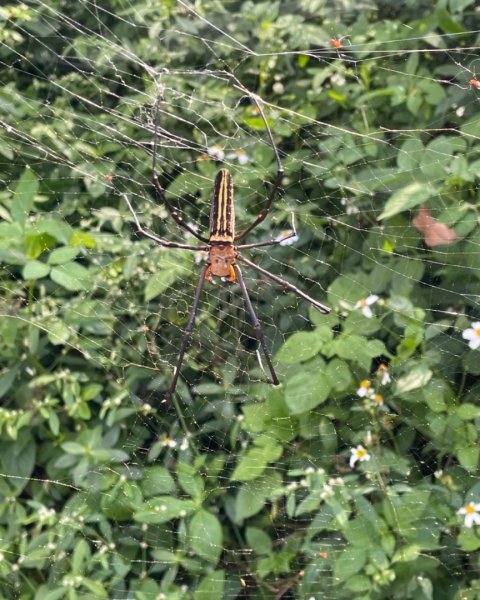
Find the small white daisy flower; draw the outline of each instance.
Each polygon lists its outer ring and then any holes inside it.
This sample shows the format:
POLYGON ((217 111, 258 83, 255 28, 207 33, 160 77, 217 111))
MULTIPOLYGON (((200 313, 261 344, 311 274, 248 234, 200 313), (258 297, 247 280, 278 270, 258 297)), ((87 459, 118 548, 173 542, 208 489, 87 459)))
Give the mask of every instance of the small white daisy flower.
POLYGON ((367 451, 362 445, 358 445, 356 448, 352 448, 351 451, 352 455, 351 455, 349 463, 352 469, 357 461, 363 462, 370 460, 371 456, 367 451))
POLYGON ((283 230, 274 240, 278 242, 280 246, 289 246, 295 244, 299 239, 294 230, 283 230))
POLYGON ((379 394, 373 394, 373 395, 371 398, 373 405, 377 407, 383 406, 384 402, 383 400, 383 396, 379 394))
POLYGON ((474 524, 476 525, 480 525, 480 513, 479 515, 480 507, 480 503, 470 502, 458 510, 457 514, 461 515, 465 515, 464 523, 467 528, 471 528, 474 524))
POLYGON ((480 322, 472 322, 471 327, 463 331, 462 336, 464 339, 469 340, 469 347, 474 350, 480 347, 480 322))
POLYGON ((368 318, 372 318, 373 314, 370 308, 370 306, 374 304, 379 300, 378 296, 373 294, 365 298, 360 300, 355 304, 354 309, 361 309, 363 315, 368 318))
POLYGON ((371 388, 371 381, 369 380, 362 380, 360 383, 360 387, 358 388, 356 394, 360 397, 369 397, 374 393, 373 388, 371 388))
POLYGON ((216 160, 220 161, 224 160, 225 156, 225 154, 224 150, 221 145, 216 144, 215 145, 208 147, 207 151, 209 156, 216 160))
POLYGON ((162 445, 165 447, 174 448, 177 446, 177 442, 167 436, 165 436, 161 441, 162 445))
POLYGON ((244 165, 248 163, 250 160, 250 158, 244 149, 239 149, 229 154, 225 157, 229 159, 238 160, 239 165, 244 165))
POLYGON ((194 252, 194 258, 195 264, 199 264, 202 262, 206 261, 208 257, 208 252, 203 250, 199 250, 199 251, 194 252))
POLYGON ((391 377, 388 368, 385 364, 381 363, 379 366, 376 373, 377 377, 380 378, 380 385, 386 385, 391 382, 391 377))

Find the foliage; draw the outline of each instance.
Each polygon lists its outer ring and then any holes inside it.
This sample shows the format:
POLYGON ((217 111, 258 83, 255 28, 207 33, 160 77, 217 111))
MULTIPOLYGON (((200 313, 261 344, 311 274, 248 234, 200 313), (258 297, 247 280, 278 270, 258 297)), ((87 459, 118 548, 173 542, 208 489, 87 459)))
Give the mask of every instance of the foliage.
POLYGON ((3 86, 0 92, 2 175, 0 241, 2 265, 0 411, 0 591, 4 598, 190 598, 255 597, 469 599, 479 598, 479 534, 455 514, 460 507, 480 500, 478 428, 478 351, 470 349, 460 333, 479 320, 478 92, 467 84, 474 75, 467 53, 453 54, 454 48, 478 46, 473 1, 372 3, 369 10, 346 1, 335 12, 327 1, 198 3, 191 13, 183 2, 106 1, 94 14, 91 4, 51 2, 1 6, 3 86), (317 297, 324 287, 333 314, 326 318, 262 282, 254 295, 283 383, 276 389, 265 383, 253 353, 238 342, 236 323, 242 302, 222 286, 207 296, 181 384, 173 407, 160 403, 170 379, 197 272, 191 254, 159 248, 131 235, 131 220, 121 194, 133 198, 145 225, 171 240, 173 230, 164 208, 153 204, 148 151, 152 137, 151 107, 162 88, 162 129, 190 144, 166 150, 161 174, 171 197, 188 197, 187 217, 207 223, 211 182, 219 165, 205 153, 205 138, 229 151, 246 147, 251 163, 234 166, 240 221, 251 222, 263 197, 262 180, 275 172, 273 151, 257 141, 267 134, 249 102, 242 99, 231 75, 266 101, 269 120, 286 165, 285 198, 248 241, 275 236, 274 224, 288 227, 292 210, 300 220, 298 248, 278 247, 259 255, 260 262, 317 297), (411 219, 422 204, 458 234, 453 244, 428 248, 411 219), (348 462, 358 447, 368 451, 368 459, 348 462), (342 48, 332 49, 328 40, 348 34, 342 48))

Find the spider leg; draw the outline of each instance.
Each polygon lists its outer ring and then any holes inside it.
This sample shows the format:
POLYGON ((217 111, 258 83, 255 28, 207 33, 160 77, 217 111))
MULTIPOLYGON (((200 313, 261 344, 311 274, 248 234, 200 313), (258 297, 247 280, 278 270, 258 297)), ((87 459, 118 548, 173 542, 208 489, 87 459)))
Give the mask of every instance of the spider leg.
POLYGON ((158 124, 159 109, 161 98, 159 97, 156 102, 154 126, 154 140, 153 147, 152 170, 153 173, 152 180, 159 198, 161 202, 165 204, 175 222, 182 228, 186 229, 188 231, 199 240, 205 243, 208 243, 208 239, 198 234, 191 226, 186 223, 180 215, 177 208, 168 199, 164 189, 160 183, 156 168, 157 156, 158 124))
POLYGON ((247 290, 240 268, 236 265, 233 266, 241 290, 244 301, 251 318, 255 333, 257 339, 262 348, 271 374, 271 384, 278 385, 279 381, 273 366, 271 356, 268 349, 262 327, 256 315, 247 290))
POLYGON ((275 245, 280 244, 293 237, 296 235, 296 231, 292 231, 287 235, 279 239, 275 239, 267 241, 254 243, 250 244, 244 244, 235 247, 238 249, 251 249, 260 247, 271 246, 275 245))
POLYGON ((274 281, 283 287, 294 293, 298 296, 306 300, 321 312, 327 314, 331 312, 330 308, 322 304, 309 296, 292 284, 257 265, 243 256, 237 255, 237 260, 243 263, 274 281))
POLYGON ((151 239, 161 246, 171 248, 178 248, 187 250, 196 251, 208 250, 208 246, 195 246, 164 240, 158 237, 142 227, 137 215, 126 194, 123 195, 129 209, 133 216, 138 232, 147 237, 151 239))
POLYGON ((190 315, 187 325, 183 333, 181 348, 178 356, 177 363, 172 381, 162 403, 170 402, 175 391, 185 353, 187 349, 188 345, 195 321, 195 319, 198 308, 201 295, 205 282, 205 276, 207 271, 208 265, 205 265, 202 269, 199 282, 196 291, 195 296, 190 315))
POLYGON ((235 241, 239 241, 246 237, 254 228, 264 220, 270 211, 273 205, 273 202, 281 188, 281 183, 284 173, 284 168, 282 164, 278 150, 274 142, 271 130, 262 107, 256 95, 251 94, 251 96, 255 102, 265 125, 275 157, 277 164, 277 172, 273 184, 273 186, 268 196, 265 208, 261 211, 256 220, 241 233, 235 237, 235 241))

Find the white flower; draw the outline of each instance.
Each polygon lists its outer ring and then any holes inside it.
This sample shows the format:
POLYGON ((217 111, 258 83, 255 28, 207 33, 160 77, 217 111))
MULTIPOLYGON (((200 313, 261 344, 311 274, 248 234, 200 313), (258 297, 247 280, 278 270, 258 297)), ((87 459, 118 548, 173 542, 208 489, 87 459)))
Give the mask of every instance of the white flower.
POLYGON ((228 154, 225 158, 237 160, 240 165, 244 165, 248 163, 250 160, 250 158, 246 152, 242 149, 240 149, 228 154))
POLYGON ((386 385, 391 382, 391 377, 388 368, 384 363, 380 364, 377 370, 377 377, 381 378, 380 383, 380 385, 386 385))
POLYGON ((294 230, 283 230, 275 239, 275 241, 280 242, 280 246, 289 246, 295 244, 299 239, 294 230))
POLYGON ((469 340, 469 347, 474 350, 480 347, 480 322, 472 322, 471 327, 463 331, 462 336, 464 339, 469 340))
POLYGON ((172 448, 176 447, 177 443, 176 441, 172 439, 167 436, 165 436, 161 441, 161 442, 164 447, 168 447, 172 448))
POLYGON ((210 156, 216 160, 221 161, 225 158, 225 154, 224 150, 221 145, 216 144, 215 145, 208 147, 207 151, 209 156, 210 156))
POLYGON ((208 252, 203 250, 199 250, 199 251, 194 252, 194 256, 195 264, 199 264, 202 262, 207 260, 208 256, 208 252))
POLYGON ((374 392, 373 388, 371 388, 371 384, 370 380, 363 380, 360 382, 360 386, 357 390, 357 395, 360 397, 371 397, 374 392))
POLYGON ((349 463, 351 468, 353 468, 356 462, 359 461, 361 462, 370 460, 371 456, 367 451, 362 445, 358 445, 356 448, 352 448, 351 451, 352 455, 351 455, 349 463))
POLYGON ((368 318, 372 318, 373 314, 370 308, 370 306, 377 302, 380 298, 376 295, 371 295, 366 298, 360 300, 355 304, 354 309, 361 309, 364 316, 368 318))
POLYGON ((371 398, 373 405, 379 407, 383 405, 383 403, 384 405, 383 396, 379 394, 373 394, 373 395, 371 398))
POLYGON ((477 511, 480 511, 480 503, 470 502, 458 510, 457 514, 461 515, 465 515, 464 523, 467 528, 471 528, 475 524, 480 526, 480 516, 477 511))

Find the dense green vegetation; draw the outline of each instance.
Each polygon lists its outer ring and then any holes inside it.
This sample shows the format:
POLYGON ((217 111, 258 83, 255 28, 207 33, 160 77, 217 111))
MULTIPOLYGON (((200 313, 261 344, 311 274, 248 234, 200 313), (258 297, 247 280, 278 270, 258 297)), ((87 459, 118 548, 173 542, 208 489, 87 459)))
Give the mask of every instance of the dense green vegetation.
POLYGON ((0 596, 7 599, 110 598, 294 598, 460 600, 480 598, 479 548, 480 482, 478 478, 480 241, 478 187, 480 160, 480 91, 476 86, 478 12, 472 0, 355 3, 314 0, 290 2, 195 2, 118 0, 96 3, 50 1, 0 6, 1 297, 0 302, 0 596), (195 254, 160 248, 138 235, 122 195, 128 193, 144 225, 169 240, 186 241, 155 196, 151 180, 152 108, 160 95, 159 171, 163 184, 188 221, 207 228, 213 177, 226 163, 236 179, 238 222, 247 227, 259 212, 276 168, 264 123, 240 86, 260 96, 286 169, 283 197, 247 241, 268 240, 289 227, 295 214, 298 243, 253 252, 247 256, 334 308, 328 318, 250 272, 248 284, 283 384, 268 386, 255 354, 256 344, 237 288, 219 283, 207 288, 173 404, 161 403, 171 378, 200 270, 195 254))

